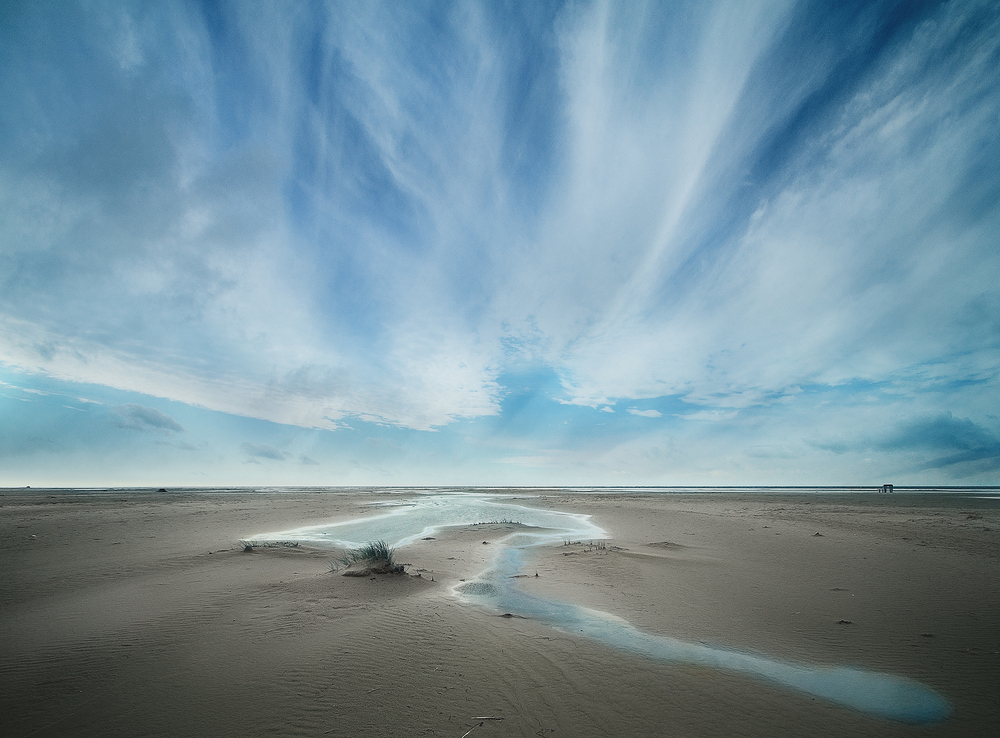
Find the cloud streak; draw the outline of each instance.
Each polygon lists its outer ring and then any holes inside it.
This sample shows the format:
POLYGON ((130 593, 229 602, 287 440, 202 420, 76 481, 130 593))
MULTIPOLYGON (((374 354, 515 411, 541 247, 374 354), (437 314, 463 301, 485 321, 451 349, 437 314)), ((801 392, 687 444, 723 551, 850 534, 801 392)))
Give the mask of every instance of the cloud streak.
MULTIPOLYGON (((803 468, 824 469, 858 417, 887 435, 903 417, 966 418, 985 434, 974 446, 942 449, 930 469, 989 470, 990 434, 997 435, 1000 355, 1000 178, 989 165, 998 158, 1000 14, 991 2, 817 4, 800 2, 413 4, 316 2, 293 11, 267 3, 31 4, 0 27, 0 363, 16 372, 162 398, 240 418, 337 433, 368 425, 435 434, 444 454, 448 427, 483 446, 470 425, 488 427, 497 446, 482 459, 541 458, 538 468, 571 468, 599 435, 606 474, 632 463, 654 475, 697 449, 694 473, 713 473, 712 448, 742 449, 727 474, 753 473, 769 458, 803 458, 803 468), (808 413, 823 413, 830 423, 801 441, 808 413), (510 450, 530 437, 551 455, 510 450), (594 426, 581 431, 579 412, 594 411, 594 426), (529 390, 507 384, 525 375, 529 390)), ((230 444, 244 461, 293 460, 312 468, 315 453, 286 455, 267 439, 234 433, 230 444)), ((118 400, 113 422, 131 429, 176 434, 175 428, 118 400)), ((877 453, 904 458, 905 446, 874 445, 877 453)))

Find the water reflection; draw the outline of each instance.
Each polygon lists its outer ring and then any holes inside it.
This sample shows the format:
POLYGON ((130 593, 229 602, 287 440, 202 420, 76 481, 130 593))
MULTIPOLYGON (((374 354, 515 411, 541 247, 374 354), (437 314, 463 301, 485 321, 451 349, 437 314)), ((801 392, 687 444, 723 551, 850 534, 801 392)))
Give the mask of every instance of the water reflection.
POLYGON ((615 615, 536 597, 518 590, 515 576, 524 569, 526 551, 535 546, 571 540, 600 540, 608 535, 586 515, 528 507, 512 501, 513 495, 458 493, 426 495, 398 502, 380 503, 376 513, 359 519, 254 536, 259 540, 294 540, 329 546, 355 547, 380 538, 399 548, 444 528, 499 521, 520 523, 523 527, 500 542, 492 566, 473 580, 457 586, 453 592, 462 599, 503 612, 534 618, 560 630, 573 632, 622 650, 663 661, 702 665, 751 675, 860 711, 908 723, 926 723, 944 720, 952 711, 946 699, 928 687, 909 679, 846 667, 813 666, 776 661, 754 654, 730 650, 643 632, 615 615))
POLYGON ((566 538, 593 540, 606 538, 608 533, 591 522, 588 515, 533 508, 511 502, 513 495, 472 493, 426 495, 405 500, 378 503, 374 506, 383 512, 348 521, 261 534, 251 537, 257 540, 290 540, 342 547, 356 547, 373 540, 384 540, 394 547, 404 546, 448 527, 458 527, 487 522, 512 521, 526 526, 525 543, 541 543, 558 542, 566 538))
POLYGON ((540 620, 558 629, 587 637, 613 647, 662 661, 702 665, 751 675, 864 712, 903 722, 928 723, 945 719, 952 712, 948 702, 932 689, 914 680, 847 667, 826 667, 787 663, 752 654, 683 641, 640 631, 625 620, 607 613, 535 597, 519 590, 513 577, 521 572, 524 564, 522 548, 507 547, 498 553, 493 567, 474 580, 456 587, 456 593, 465 599, 500 611, 540 620))

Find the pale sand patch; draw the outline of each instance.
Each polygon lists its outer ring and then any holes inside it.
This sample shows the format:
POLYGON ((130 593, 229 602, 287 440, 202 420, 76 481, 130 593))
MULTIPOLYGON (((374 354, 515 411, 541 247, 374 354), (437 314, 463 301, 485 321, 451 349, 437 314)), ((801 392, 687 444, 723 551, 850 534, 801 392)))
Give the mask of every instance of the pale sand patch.
POLYGON ((613 536, 603 549, 583 543, 540 548, 520 584, 526 591, 618 614, 644 630, 794 661, 851 665, 917 679, 944 694, 956 706, 953 718, 933 726, 908 726, 870 717, 752 679, 709 669, 652 662, 521 618, 504 618, 454 601, 449 587, 482 571, 510 526, 471 526, 442 532, 398 552, 413 576, 350 579, 329 573, 331 553, 303 547, 242 552, 237 541, 254 531, 285 529, 360 516, 369 501, 390 496, 355 493, 49 495, 0 493, 0 728, 1 735, 210 735, 461 736, 483 716, 504 717, 478 726, 471 736, 1000 735, 1000 545, 1000 511, 996 502, 903 496, 702 495, 686 496, 548 494, 525 505, 588 513, 613 536))

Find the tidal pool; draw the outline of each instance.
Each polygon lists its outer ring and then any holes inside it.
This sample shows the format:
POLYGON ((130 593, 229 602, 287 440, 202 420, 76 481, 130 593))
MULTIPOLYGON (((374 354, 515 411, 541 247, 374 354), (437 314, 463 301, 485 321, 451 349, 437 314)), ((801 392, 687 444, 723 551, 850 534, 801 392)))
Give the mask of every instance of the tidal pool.
POLYGON ((779 661, 756 654, 685 641, 642 631, 618 616, 570 604, 536 597, 518 590, 516 577, 527 566, 526 554, 532 547, 572 540, 600 540, 609 536, 586 515, 534 508, 510 501, 512 496, 480 493, 430 494, 376 505, 372 515, 353 520, 257 535, 256 540, 288 540, 342 547, 356 547, 373 540, 385 540, 395 547, 404 546, 444 528, 499 521, 518 522, 524 527, 500 541, 491 566, 473 579, 455 587, 452 592, 462 600, 502 612, 536 619, 562 631, 575 633, 618 649, 661 661, 701 665, 746 674, 870 714, 908 723, 930 723, 945 719, 952 711, 946 699, 929 687, 911 679, 844 666, 820 666, 779 661))
POLYGON ((523 534, 531 545, 558 542, 568 538, 579 540, 599 540, 607 537, 607 533, 590 521, 590 516, 528 507, 510 501, 513 495, 474 493, 451 493, 447 494, 429 494, 403 500, 375 503, 373 515, 342 522, 261 534, 251 537, 256 540, 286 540, 341 547, 356 547, 373 540, 383 540, 395 547, 401 547, 448 527, 457 527, 488 522, 515 521, 530 529, 523 534))

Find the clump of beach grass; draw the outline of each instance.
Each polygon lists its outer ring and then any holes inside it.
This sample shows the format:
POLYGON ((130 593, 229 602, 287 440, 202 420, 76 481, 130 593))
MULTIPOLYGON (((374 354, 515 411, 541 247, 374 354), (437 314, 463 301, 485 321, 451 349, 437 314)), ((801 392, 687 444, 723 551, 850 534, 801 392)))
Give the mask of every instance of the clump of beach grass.
POLYGON ((370 542, 358 548, 348 550, 342 555, 340 560, 343 566, 349 566, 356 563, 363 562, 384 562, 392 566, 395 549, 391 547, 383 540, 370 542))
POLYGON ((383 540, 377 540, 366 544, 358 548, 346 550, 339 558, 330 564, 330 569, 335 572, 343 569, 343 576, 366 576, 379 573, 403 573, 404 565, 395 563, 394 558, 395 549, 391 547, 383 540))

